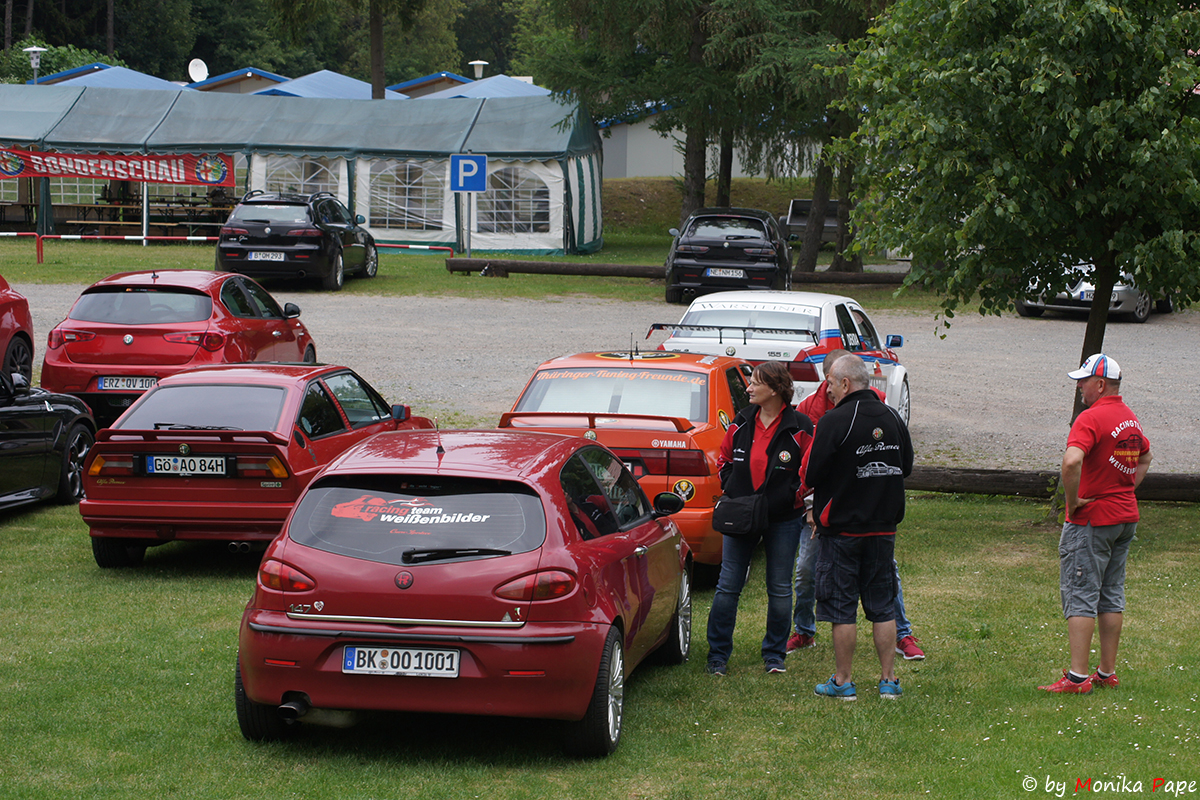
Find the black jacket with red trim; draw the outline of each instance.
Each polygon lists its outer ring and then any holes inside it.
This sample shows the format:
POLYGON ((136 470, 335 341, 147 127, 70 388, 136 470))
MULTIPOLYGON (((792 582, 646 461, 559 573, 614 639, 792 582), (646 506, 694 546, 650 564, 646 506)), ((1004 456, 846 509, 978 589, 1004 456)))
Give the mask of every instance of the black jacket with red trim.
POLYGON ((817 428, 807 464, 805 483, 814 490, 813 511, 818 535, 894 533, 905 512, 904 478, 911 474, 914 454, 908 429, 896 411, 882 402, 871 388, 850 393, 822 417, 817 428))
MULTIPOLYGON (((768 521, 774 523, 793 519, 805 513, 800 491, 802 484, 801 465, 812 441, 813 426, 808 417, 796 411, 792 406, 785 404, 768 449, 768 467, 767 476, 760 493, 767 495, 768 521)), ((755 493, 750 472, 749 459, 759 407, 752 404, 742 409, 736 416, 726 432, 718 461, 719 474, 724 493, 732 497, 748 496, 755 493)))

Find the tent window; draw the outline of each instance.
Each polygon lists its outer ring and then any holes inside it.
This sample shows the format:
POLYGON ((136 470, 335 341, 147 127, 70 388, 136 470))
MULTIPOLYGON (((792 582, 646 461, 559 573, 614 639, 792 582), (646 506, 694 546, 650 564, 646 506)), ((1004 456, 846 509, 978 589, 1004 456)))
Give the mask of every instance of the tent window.
POLYGON ((371 173, 370 216, 372 227, 413 230, 442 230, 444 209, 444 168, 434 171, 414 162, 378 161, 372 164, 371 173))
POLYGON ((11 203, 19 202, 19 179, 8 179, 6 180, 0 180, 0 201, 11 203))
POLYGON ((490 173, 488 190, 478 198, 478 230, 482 232, 515 233, 548 232, 550 228, 549 189, 545 182, 530 170, 518 167, 505 167, 490 173))
POLYGON ((50 178, 50 189, 52 202, 56 204, 92 204, 100 201, 102 189, 107 186, 107 181, 94 179, 65 176, 50 178))
POLYGON ((326 158, 297 158, 282 156, 273 156, 268 159, 265 186, 265 191, 272 192, 293 193, 306 195, 323 191, 337 194, 338 190, 337 160, 326 158))

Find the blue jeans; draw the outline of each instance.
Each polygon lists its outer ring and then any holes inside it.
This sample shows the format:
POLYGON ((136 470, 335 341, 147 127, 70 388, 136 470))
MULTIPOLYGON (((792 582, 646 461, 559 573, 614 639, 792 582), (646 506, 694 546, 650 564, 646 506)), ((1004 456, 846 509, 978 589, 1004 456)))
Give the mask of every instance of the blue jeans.
MULTIPOLYGON (((815 597, 814 567, 818 549, 817 540, 811 536, 811 528, 805 523, 801 531, 795 566, 795 600, 793 616, 793 627, 796 633, 803 635, 814 636, 816 632, 814 611, 815 597)), ((896 637, 898 641, 912 634, 912 625, 906 616, 898 567, 896 563, 896 580, 897 592, 895 604, 896 637)))
POLYGON ((742 537, 724 536, 721 568, 708 619, 707 636, 709 649, 708 662, 727 663, 731 654, 739 599, 749 573, 752 556, 760 538, 764 545, 766 568, 766 583, 768 598, 766 631, 762 643, 762 656, 765 662, 785 660, 792 598, 792 576, 798 541, 803 524, 802 518, 770 524, 763 537, 742 537))

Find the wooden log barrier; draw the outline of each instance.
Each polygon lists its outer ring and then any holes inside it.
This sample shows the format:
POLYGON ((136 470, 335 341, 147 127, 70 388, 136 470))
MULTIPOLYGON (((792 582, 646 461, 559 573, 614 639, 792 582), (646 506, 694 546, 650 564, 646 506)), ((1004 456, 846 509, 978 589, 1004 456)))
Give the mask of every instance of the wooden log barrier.
MULTIPOLYGON (((1057 489, 1059 473, 1054 471, 1026 471, 995 469, 969 469, 923 466, 915 466, 911 475, 905 482, 905 487, 911 490, 950 493, 966 493, 1049 498, 1057 489)), ((1151 469, 1137 491, 1138 500, 1149 501, 1200 502, 1200 474, 1156 473, 1151 469)))
POLYGON ((467 258, 455 257, 444 260, 449 273, 474 273, 490 277, 508 277, 510 273, 620 277, 663 279, 665 275, 663 265, 634 265, 574 262, 527 261, 496 259, 467 258))

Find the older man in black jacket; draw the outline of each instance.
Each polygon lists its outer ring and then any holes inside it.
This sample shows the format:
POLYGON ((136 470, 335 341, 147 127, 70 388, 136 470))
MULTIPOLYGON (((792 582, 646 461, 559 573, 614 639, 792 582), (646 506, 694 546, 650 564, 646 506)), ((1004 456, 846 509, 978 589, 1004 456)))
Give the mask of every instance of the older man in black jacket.
POLYGON ((880 696, 891 700, 902 693, 894 672, 896 579, 893 560, 895 531, 904 514, 904 479, 912 472, 913 450, 907 427, 895 410, 884 404, 870 388, 868 368, 860 358, 840 358, 832 367, 828 378, 830 396, 835 405, 817 425, 804 483, 814 489, 813 522, 820 541, 815 570, 817 620, 831 622, 836 670, 828 681, 815 687, 816 694, 850 700, 857 696, 852 674, 858 604, 861 599, 865 616, 873 623, 873 638, 881 665, 880 696))

